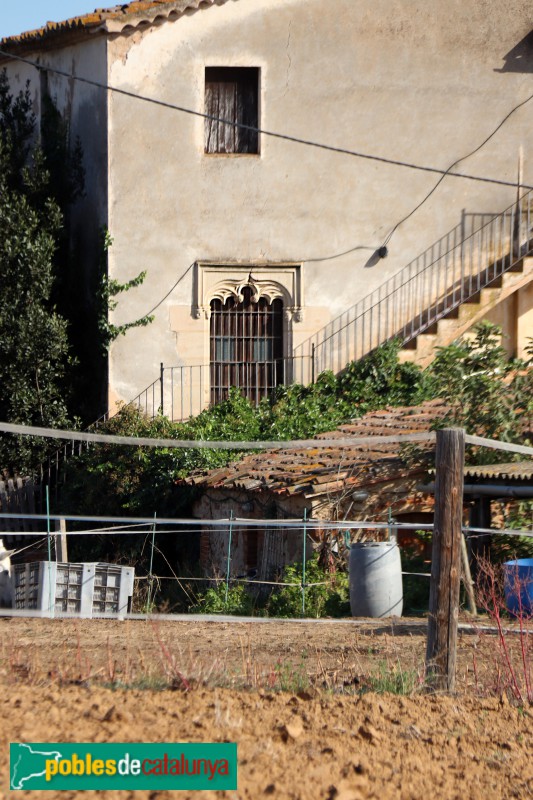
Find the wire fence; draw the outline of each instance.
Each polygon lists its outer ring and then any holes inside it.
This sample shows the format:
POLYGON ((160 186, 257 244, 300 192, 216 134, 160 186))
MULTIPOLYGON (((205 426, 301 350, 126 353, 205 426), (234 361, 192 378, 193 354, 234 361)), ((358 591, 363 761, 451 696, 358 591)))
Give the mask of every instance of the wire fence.
MULTIPOLYGON (((287 587, 299 588, 301 595, 301 616, 305 617, 309 589, 331 585, 333 580, 308 580, 306 568, 310 554, 321 546, 326 538, 340 556, 347 555, 352 544, 361 541, 396 541, 404 533, 422 531, 432 533, 432 523, 403 523, 390 518, 386 521, 349 521, 309 519, 306 514, 300 519, 260 519, 238 518, 231 514, 227 518, 195 520, 172 518, 113 518, 48 515, 36 515, 43 526, 42 532, 12 532, 13 537, 31 539, 31 544, 18 547, 10 555, 15 560, 30 547, 33 553, 38 546, 46 549, 49 565, 57 555, 56 543, 59 533, 54 531, 54 525, 65 519, 78 528, 67 531, 70 542, 88 537, 145 537, 139 553, 149 564, 146 574, 135 576, 136 587, 146 586, 146 598, 142 605, 147 615, 154 611, 156 596, 162 582, 175 582, 188 594, 188 585, 224 587, 224 604, 227 605, 231 586, 243 585, 258 588, 265 587, 270 591, 287 587), (163 534, 190 540, 191 536, 217 536, 219 559, 209 575, 206 564, 202 564, 205 574, 179 574, 159 545, 158 538, 163 534), (280 542, 288 543, 292 558, 288 558, 286 549, 278 548, 280 563, 270 563, 272 575, 257 546, 257 539, 264 536, 269 531, 280 542), (292 562, 301 565, 298 582, 283 580, 283 569, 292 562), (256 561, 254 565, 246 564, 246 536, 256 538, 256 547, 252 548, 256 561), (154 571, 155 554, 167 569, 154 571)), ((466 541, 493 535, 533 539, 533 530, 499 529, 464 526, 463 533, 466 541)), ((402 577, 431 578, 431 572, 402 570, 402 577)), ((48 611, 49 616, 73 616, 55 611, 51 592, 48 611)), ((3 608, 1 614, 19 616, 19 610, 3 608)), ((0 518, 9 518, 10 514, 0 514, 0 518)), ((36 611, 35 616, 43 616, 43 611, 36 611)), ((4 534, 4 539, 8 542, 10 534, 4 534)))

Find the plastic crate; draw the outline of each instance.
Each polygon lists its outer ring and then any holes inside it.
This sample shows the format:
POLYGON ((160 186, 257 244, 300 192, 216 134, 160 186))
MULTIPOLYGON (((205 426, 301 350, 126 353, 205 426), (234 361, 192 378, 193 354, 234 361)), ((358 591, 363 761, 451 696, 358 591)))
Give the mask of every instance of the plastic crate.
POLYGON ((100 563, 66 563, 42 561, 25 564, 14 565, 13 570, 14 591, 13 596, 14 607, 18 609, 30 609, 58 613, 73 613, 85 617, 91 617, 103 614, 122 615, 130 612, 134 581, 134 568, 100 563))

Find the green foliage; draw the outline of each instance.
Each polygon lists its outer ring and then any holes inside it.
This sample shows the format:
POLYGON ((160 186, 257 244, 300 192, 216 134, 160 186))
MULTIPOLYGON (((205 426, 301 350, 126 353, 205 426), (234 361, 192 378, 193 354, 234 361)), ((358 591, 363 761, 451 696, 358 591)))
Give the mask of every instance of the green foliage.
POLYGON ((517 559, 528 558, 533 558, 533 538, 528 536, 514 536, 493 534, 491 537, 490 546, 490 555, 492 563, 500 563, 517 559))
MULTIPOLYGON (((137 447, 125 447, 107 444, 91 447, 69 461, 69 476, 61 497, 61 510, 83 514, 94 513, 94 509, 98 509, 98 513, 111 516, 125 513, 153 515, 155 510, 161 515, 174 515, 180 508, 179 498, 174 481, 188 452, 180 449, 157 449, 137 447)), ((166 417, 157 417, 151 421, 132 406, 127 406, 116 416, 100 427, 100 431, 114 435, 156 438, 182 438, 181 426, 174 425, 166 417)))
MULTIPOLYGON (((230 584, 226 602, 226 585, 223 580, 207 590, 189 610, 194 613, 224 613, 245 616, 256 614, 287 618, 300 617, 302 613, 302 566, 300 562, 285 567, 279 581, 290 584, 273 591, 268 600, 259 602, 257 597, 245 583, 230 584)), ((314 554, 306 563, 306 579, 305 602, 306 616, 317 618, 328 616, 340 617, 350 615, 348 574, 342 570, 332 574, 319 565, 318 554, 314 554)))
MULTIPOLYGON (((68 424, 67 401, 68 373, 72 362, 70 358, 66 322, 55 309, 52 298, 54 283, 54 260, 63 222, 62 210, 54 196, 52 177, 44 151, 33 146, 35 120, 28 86, 15 97, 10 93, 6 74, 4 70, 0 75, 0 282, 3 288, 0 297, 0 418, 12 422, 52 427, 68 424)), ((42 456, 46 446, 37 439, 15 439, 8 441, 4 438, 0 446, 0 464, 10 470, 31 468, 42 456)))
MULTIPOLYGON (((337 378, 330 372, 323 372, 315 383, 305 387, 299 384, 277 387, 270 400, 263 402, 260 407, 261 438, 282 440, 312 437, 317 434, 332 429, 346 418, 345 404, 339 394, 337 378)), ((358 414, 354 406, 351 411, 350 417, 358 414)))
MULTIPOLYGON (((58 110, 50 96, 44 93, 42 104, 41 129, 41 149, 44 162, 49 175, 49 180, 46 187, 45 197, 52 197, 58 205, 64 215, 68 214, 69 207, 83 195, 85 179, 82 150, 79 138, 71 143, 69 125, 58 110)), ((67 232, 66 227, 63 231, 66 237, 67 232)))
POLYGON ((414 405, 428 396, 428 388, 424 373, 418 366, 409 363, 401 365, 398 360, 400 341, 391 341, 385 343, 359 361, 350 363, 337 378, 330 370, 319 375, 316 382, 306 387, 299 385, 278 387, 269 401, 260 406, 262 438, 294 439, 307 438, 332 429, 343 422, 360 416, 368 411, 391 405, 414 405))
POLYGON ((273 689, 278 689, 281 691, 295 693, 306 691, 310 686, 310 681, 307 664, 307 654, 304 650, 299 664, 287 663, 280 660, 275 665, 274 672, 269 681, 273 689))
POLYGON ((120 325, 115 325, 109 321, 109 314, 117 309, 118 301, 114 299, 117 295, 142 285, 148 272, 144 271, 124 284, 109 278, 107 272, 107 254, 113 242, 108 230, 104 229, 101 235, 101 251, 102 255, 100 284, 98 296, 99 304, 99 310, 97 323, 100 335, 100 346, 106 352, 113 341, 121 335, 125 335, 129 329, 140 327, 146 327, 154 321, 154 315, 146 315, 134 321, 120 325))
MULTIPOLYGON (((429 597, 430 583, 429 578, 416 575, 404 574, 402 578, 403 596, 403 613, 407 615, 427 612, 429 605, 429 597)), ((432 535, 430 531, 417 530, 414 534, 419 541, 409 545, 402 545, 401 552, 402 572, 428 574, 430 571, 430 564, 426 563, 428 559, 424 552, 424 542, 431 542, 432 535)))
MULTIPOLYGON (((464 421, 473 432, 518 439, 523 418, 518 410, 531 401, 523 387, 533 371, 525 364, 521 365, 517 394, 513 394, 511 377, 514 365, 508 361, 493 328, 483 325, 473 341, 462 342, 440 350, 435 363, 424 372, 410 364, 398 365, 398 342, 388 342, 358 363, 351 365, 338 377, 329 372, 323 373, 312 386, 279 386, 270 401, 265 401, 256 408, 234 388, 226 400, 185 423, 172 423, 162 415, 150 421, 132 407, 126 407, 103 427, 102 431, 121 435, 160 438, 216 440, 265 440, 309 437, 334 428, 343 421, 391 403, 413 404, 428 396, 439 395, 452 405, 452 412, 446 423, 460 424, 464 421)), ((120 515, 124 511, 142 515, 185 512, 192 496, 191 491, 175 485, 175 480, 194 471, 222 467, 242 457, 242 451, 127 448, 97 445, 69 464, 69 479, 60 510, 120 515)), ((496 459, 493 451, 481 451, 481 457, 496 459)))
POLYGON ((400 340, 393 340, 381 345, 364 358, 349 365, 338 378, 338 393, 344 400, 346 412, 350 412, 353 402, 357 404, 359 415, 386 405, 415 405, 430 396, 430 389, 424 372, 417 366, 411 363, 399 363, 398 356, 401 346, 400 340))
POLYGON ((527 338, 528 344, 525 349, 526 354, 526 358, 515 363, 515 369, 513 373, 513 378, 510 387, 510 391, 514 399, 514 412, 516 417, 520 419, 522 428, 526 432, 530 439, 533 438, 533 337, 527 338))
MULTIPOLYGON (((444 398, 450 404, 451 410, 445 419, 440 422, 440 426, 457 425, 463 426, 468 433, 515 442, 521 438, 521 421, 516 412, 516 396, 507 377, 517 366, 509 360, 506 352, 499 342, 501 332, 499 328, 487 322, 476 325, 474 338, 464 338, 447 347, 439 348, 436 358, 427 370, 431 394, 444 398)), ((485 450, 477 454, 477 462, 497 460, 498 456, 492 451, 485 450)))
MULTIPOLYGON (((305 585, 305 617, 342 616, 349 614, 349 581, 347 573, 339 571, 331 573, 324 569, 319 563, 318 554, 314 554, 306 563, 305 585)), ((291 584, 283 587, 272 594, 267 606, 268 616, 287 617, 302 617, 302 562, 290 565, 286 566, 281 577, 281 582, 291 584)))
MULTIPOLYGON (((180 510, 185 510, 191 498, 191 491, 175 485, 175 479, 188 475, 194 469, 207 469, 226 464, 242 455, 241 451, 201 449, 125 447, 110 445, 99 445, 86 451, 69 461, 69 479, 64 488, 61 499, 61 509, 66 512, 93 513, 96 507, 100 514, 119 515, 125 512, 141 515, 152 515, 156 509, 159 515, 175 516, 180 510)), ((161 415, 150 420, 132 406, 127 406, 100 428, 102 432, 116 435, 171 439, 236 440, 251 440, 259 438, 259 419, 256 409, 236 390, 232 390, 228 399, 218 406, 207 410, 189 422, 173 423, 161 415)))
POLYGON ((254 614, 255 606, 253 598, 246 588, 245 584, 238 584, 230 585, 228 589, 226 599, 226 586, 225 582, 220 582, 208 589, 204 594, 200 596, 197 605, 189 609, 193 613, 216 614, 227 614, 241 616, 251 616, 254 614))
MULTIPOLYGON (((491 562, 500 563, 511 560, 525 558, 533 558, 533 536, 514 536, 496 534, 491 537, 490 550, 491 562)), ((504 516, 504 528, 533 532, 533 500, 522 500, 508 503, 503 506, 504 516)))

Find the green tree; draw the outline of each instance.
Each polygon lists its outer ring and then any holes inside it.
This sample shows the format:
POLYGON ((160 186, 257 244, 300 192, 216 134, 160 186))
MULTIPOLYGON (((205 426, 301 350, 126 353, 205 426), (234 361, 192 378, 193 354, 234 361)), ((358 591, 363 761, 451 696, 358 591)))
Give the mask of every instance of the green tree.
MULTIPOLYGON (((497 326, 485 321, 478 324, 474 330, 474 336, 464 337, 446 347, 438 348, 437 356, 427 370, 427 374, 431 393, 444 399, 450 406, 450 411, 440 425, 461 425, 468 433, 511 442, 523 441, 522 399, 519 392, 527 385, 531 374, 529 366, 523 364, 524 372, 520 380, 517 376, 517 363, 510 359, 500 343, 501 331, 497 326)), ((509 454, 480 448, 469 456, 478 463, 488 463, 500 460, 509 460, 509 454)))
MULTIPOLYGON (((12 96, 5 71, 0 74, 0 282, 2 286, 0 301, 0 415, 2 420, 33 425, 60 426, 67 423, 67 375, 71 362, 69 351, 66 321, 57 313, 52 300, 54 281, 54 257, 63 222, 61 210, 51 188, 51 177, 43 150, 34 145, 35 123, 29 89, 12 96)), ((43 454, 43 442, 19 438, 8 440, 4 437, 0 443, 0 464, 5 468, 26 469, 43 454)))

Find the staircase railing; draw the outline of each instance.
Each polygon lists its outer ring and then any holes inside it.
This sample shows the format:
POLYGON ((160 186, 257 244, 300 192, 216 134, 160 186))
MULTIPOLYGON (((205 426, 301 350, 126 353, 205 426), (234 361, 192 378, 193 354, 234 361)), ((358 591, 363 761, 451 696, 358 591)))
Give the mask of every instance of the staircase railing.
POLYGON ((181 366, 168 366, 160 365, 160 376, 129 403, 143 413, 152 418, 159 413, 163 413, 174 421, 186 420, 196 415, 209 406, 224 399, 227 395, 230 388, 243 389, 247 397, 257 406, 261 400, 269 397, 275 385, 288 385, 294 383, 308 383, 313 380, 311 356, 293 356, 286 358, 260 362, 242 362, 232 361, 209 364, 181 366))
POLYGON ((313 356, 314 374, 318 374, 327 369, 339 373, 350 361, 359 359, 390 339, 399 338, 406 344, 478 293, 482 289, 494 283, 506 272, 512 270, 533 248, 532 231, 533 191, 528 191, 502 213, 495 215, 464 215, 462 222, 403 269, 307 340, 294 351, 297 356, 313 356))

